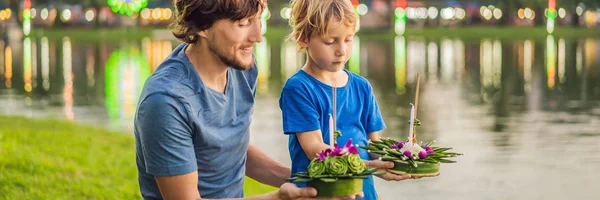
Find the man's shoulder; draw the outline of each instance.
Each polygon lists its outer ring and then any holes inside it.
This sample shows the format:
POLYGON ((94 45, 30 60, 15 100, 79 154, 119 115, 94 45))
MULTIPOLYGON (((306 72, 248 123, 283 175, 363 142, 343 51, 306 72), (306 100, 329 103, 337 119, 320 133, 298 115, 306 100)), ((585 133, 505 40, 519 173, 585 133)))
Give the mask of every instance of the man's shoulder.
POLYGON ((194 93, 194 91, 188 82, 189 73, 186 66, 186 63, 176 59, 168 59, 161 63, 156 70, 145 82, 140 101, 142 101, 146 98, 152 95, 157 94, 166 95, 177 99, 189 96, 194 93))

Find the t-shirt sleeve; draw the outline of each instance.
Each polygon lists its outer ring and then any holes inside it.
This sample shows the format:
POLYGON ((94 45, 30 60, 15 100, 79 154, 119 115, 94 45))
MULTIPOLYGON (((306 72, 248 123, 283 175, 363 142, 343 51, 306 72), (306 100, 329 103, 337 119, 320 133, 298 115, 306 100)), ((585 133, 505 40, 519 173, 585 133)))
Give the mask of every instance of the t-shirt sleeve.
POLYGON ((192 130, 189 124, 188 116, 185 107, 176 99, 170 96, 162 94, 153 94, 142 101, 137 112, 137 126, 140 142, 147 173, 157 176, 171 176, 189 173, 197 170, 197 165, 192 136, 192 130))
POLYGON ((283 123, 284 134, 292 134, 300 132, 305 132, 312 131, 320 129, 319 119, 319 115, 315 105, 310 99, 308 92, 294 87, 284 87, 280 99, 280 107, 282 111, 282 115, 283 123))
POLYGON ((367 117, 366 124, 366 128, 367 134, 373 132, 380 131, 386 128, 384 121, 382 116, 376 99, 373 90, 372 86, 368 83, 367 82, 368 86, 367 88, 368 100, 367 117))

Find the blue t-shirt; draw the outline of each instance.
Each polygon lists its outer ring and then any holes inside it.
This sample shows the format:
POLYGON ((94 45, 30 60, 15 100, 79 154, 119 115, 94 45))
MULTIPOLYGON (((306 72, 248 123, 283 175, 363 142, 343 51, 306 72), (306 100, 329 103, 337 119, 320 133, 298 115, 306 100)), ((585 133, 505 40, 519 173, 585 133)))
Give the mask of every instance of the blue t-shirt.
MULTIPOLYGON (((301 70, 288 79, 282 91, 279 104, 282 111, 284 133, 289 135, 288 147, 292 163, 292 173, 305 172, 310 162, 294 133, 321 130, 324 142, 330 145, 329 136, 329 116, 332 112, 332 87, 321 82, 304 71, 301 70)), ((344 87, 336 88, 337 102, 336 108, 337 130, 341 130, 342 136, 337 138, 337 144, 344 145, 351 137, 354 144, 364 146, 368 144, 368 133, 379 131, 386 127, 380 112, 370 84, 365 78, 345 70, 349 77, 348 82, 344 87)), ((374 186, 373 176, 369 176, 363 183, 364 199, 373 200, 378 199, 374 186)), ((358 148, 360 157, 365 160, 369 159, 368 151, 358 148)), ((305 184, 296 183, 300 186, 305 186, 305 184)))
POLYGON ((227 74, 227 84, 224 93, 213 90, 205 86, 197 72, 185 54, 186 44, 180 44, 166 59, 147 80, 141 95, 134 123, 138 177, 141 193, 144 199, 162 199, 154 177, 186 174, 194 171, 198 171, 198 189, 201 196, 205 198, 236 198, 243 197, 243 186, 245 175, 246 154, 249 143, 249 127, 253 110, 255 92, 258 72, 255 64, 251 69, 244 71, 229 68, 227 74))

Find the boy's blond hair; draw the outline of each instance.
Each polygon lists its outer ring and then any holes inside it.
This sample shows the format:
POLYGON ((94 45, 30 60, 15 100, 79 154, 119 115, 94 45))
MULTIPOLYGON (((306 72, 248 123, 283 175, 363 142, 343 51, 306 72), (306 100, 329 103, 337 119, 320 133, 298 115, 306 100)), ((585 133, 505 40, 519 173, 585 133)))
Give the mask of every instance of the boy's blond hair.
POLYGON ((328 27, 328 22, 331 20, 339 21, 345 25, 355 28, 354 27, 358 19, 358 16, 354 10, 350 0, 291 0, 291 10, 290 25, 292 29, 292 33, 288 36, 296 41, 303 39, 309 39, 312 35, 321 36, 326 35, 330 27, 328 27))

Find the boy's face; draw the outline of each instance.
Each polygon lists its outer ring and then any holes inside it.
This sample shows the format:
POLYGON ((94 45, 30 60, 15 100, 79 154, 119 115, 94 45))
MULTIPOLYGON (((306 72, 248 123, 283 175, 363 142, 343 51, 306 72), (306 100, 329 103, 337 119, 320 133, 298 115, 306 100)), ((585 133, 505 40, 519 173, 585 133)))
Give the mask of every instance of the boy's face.
POLYGON ((353 39, 355 32, 354 26, 348 26, 336 20, 329 20, 328 24, 329 30, 327 35, 319 36, 313 36, 307 41, 300 41, 300 46, 307 49, 310 59, 320 68, 327 71, 335 72, 343 69, 351 54, 353 43, 353 39))
POLYGON ((262 41, 261 28, 262 25, 259 18, 260 13, 255 16, 240 20, 241 21, 233 21, 226 19, 216 21, 210 28, 209 28, 198 35, 205 37, 210 51, 221 60, 224 64, 239 70, 246 70, 252 67, 254 61, 252 56, 254 44, 262 41))

